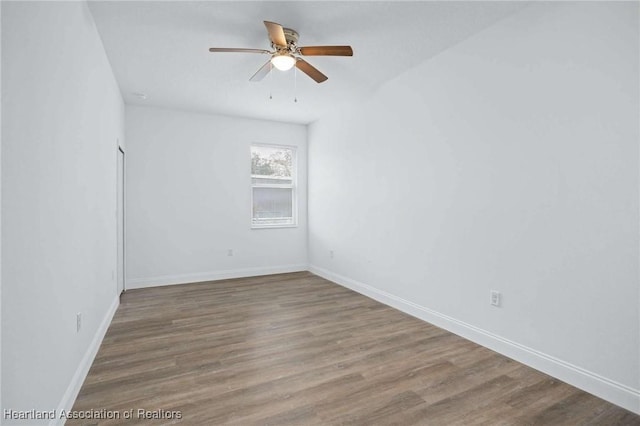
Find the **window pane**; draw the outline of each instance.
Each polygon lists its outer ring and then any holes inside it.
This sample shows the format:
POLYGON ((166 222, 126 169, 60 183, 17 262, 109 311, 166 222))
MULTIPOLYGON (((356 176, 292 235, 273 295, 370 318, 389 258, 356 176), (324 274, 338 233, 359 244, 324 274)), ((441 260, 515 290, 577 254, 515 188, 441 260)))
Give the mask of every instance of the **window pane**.
POLYGON ((284 188, 263 188, 253 187, 253 219, 254 223, 272 224, 289 223, 293 223, 292 189, 284 188))
POLYGON ((260 146, 252 145, 251 150, 252 166, 251 170, 252 176, 277 177, 292 177, 293 161, 293 150, 291 149, 276 147, 260 146))
POLYGON ((252 216, 252 226, 256 227, 269 226, 284 226, 295 225, 295 217, 296 207, 293 203, 295 196, 295 148, 269 145, 251 145, 251 180, 253 197, 252 216))

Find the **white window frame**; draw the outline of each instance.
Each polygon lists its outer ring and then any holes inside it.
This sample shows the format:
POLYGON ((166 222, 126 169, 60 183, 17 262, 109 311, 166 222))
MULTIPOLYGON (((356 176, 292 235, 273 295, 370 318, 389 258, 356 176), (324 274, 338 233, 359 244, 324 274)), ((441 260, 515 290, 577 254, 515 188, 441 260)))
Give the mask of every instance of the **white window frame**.
POLYGON ((257 184, 253 183, 253 178, 258 175, 251 174, 251 169, 249 174, 250 190, 250 219, 251 229, 287 228, 293 228, 298 226, 298 213, 297 190, 297 147, 292 145, 288 145, 261 143, 251 143, 249 149, 249 163, 251 160, 251 148, 255 146, 260 147, 287 149, 292 151, 292 169, 291 184, 257 184), (270 224, 266 223, 254 223, 253 212, 253 196, 254 188, 278 188, 291 189, 292 195, 292 219, 291 223, 274 223, 270 224))

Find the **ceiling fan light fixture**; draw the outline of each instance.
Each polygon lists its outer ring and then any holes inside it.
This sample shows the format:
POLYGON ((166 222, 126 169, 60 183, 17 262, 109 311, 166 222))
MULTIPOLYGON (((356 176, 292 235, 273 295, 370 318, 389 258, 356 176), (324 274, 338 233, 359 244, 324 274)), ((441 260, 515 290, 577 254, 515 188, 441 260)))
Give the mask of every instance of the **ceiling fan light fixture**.
POLYGON ((286 71, 290 69, 295 65, 296 61, 295 57, 289 54, 277 54, 272 57, 271 60, 272 65, 279 70, 286 71))

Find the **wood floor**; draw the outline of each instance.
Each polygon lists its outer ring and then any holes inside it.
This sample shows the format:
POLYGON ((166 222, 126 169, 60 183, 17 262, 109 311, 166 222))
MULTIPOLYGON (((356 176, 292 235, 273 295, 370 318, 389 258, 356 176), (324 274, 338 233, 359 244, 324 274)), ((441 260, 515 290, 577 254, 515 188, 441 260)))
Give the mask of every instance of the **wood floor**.
POLYGON ((122 417, 111 420, 69 420, 67 424, 146 424, 335 425, 640 425, 639 416, 468 341, 306 272, 137 290, 126 292, 72 410, 116 410, 122 417), (149 410, 147 415, 166 418, 139 420, 137 409, 149 410), (126 421, 122 414, 134 409, 132 418, 126 421))

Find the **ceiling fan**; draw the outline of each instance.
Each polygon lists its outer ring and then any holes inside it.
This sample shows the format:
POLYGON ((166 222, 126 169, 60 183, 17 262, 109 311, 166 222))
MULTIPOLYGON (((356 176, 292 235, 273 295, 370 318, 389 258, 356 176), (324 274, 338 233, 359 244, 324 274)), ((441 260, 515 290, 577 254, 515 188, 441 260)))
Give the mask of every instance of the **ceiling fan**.
POLYGON ((268 54, 272 56, 250 79, 250 81, 260 81, 270 72, 273 67, 283 71, 289 70, 294 66, 306 74, 319 84, 325 81, 329 78, 306 61, 297 55, 310 56, 353 56, 353 49, 349 46, 311 46, 301 47, 297 46, 299 36, 296 31, 288 28, 284 28, 279 24, 273 22, 263 21, 266 26, 273 51, 262 49, 230 48, 217 48, 213 47, 208 50, 211 52, 231 52, 254 53, 268 54))

